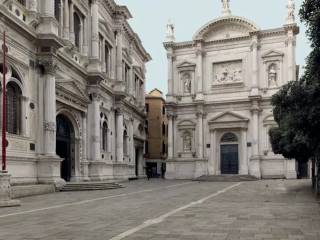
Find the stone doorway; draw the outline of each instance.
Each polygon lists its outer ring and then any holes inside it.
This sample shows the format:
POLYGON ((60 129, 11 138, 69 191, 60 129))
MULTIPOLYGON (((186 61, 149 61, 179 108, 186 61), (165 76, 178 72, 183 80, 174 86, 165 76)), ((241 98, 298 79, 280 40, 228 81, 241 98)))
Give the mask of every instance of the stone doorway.
POLYGON ((239 150, 238 139, 236 135, 232 133, 227 133, 225 134, 224 134, 221 140, 220 150, 221 154, 220 158, 221 162, 221 174, 239 174, 239 150))
POLYGON ((71 122, 65 115, 61 114, 59 114, 56 119, 57 124, 56 141, 56 152, 59 157, 64 159, 61 163, 61 178, 68 182, 71 180, 72 175, 74 175, 75 163, 74 161, 75 157, 75 134, 73 126, 71 122))

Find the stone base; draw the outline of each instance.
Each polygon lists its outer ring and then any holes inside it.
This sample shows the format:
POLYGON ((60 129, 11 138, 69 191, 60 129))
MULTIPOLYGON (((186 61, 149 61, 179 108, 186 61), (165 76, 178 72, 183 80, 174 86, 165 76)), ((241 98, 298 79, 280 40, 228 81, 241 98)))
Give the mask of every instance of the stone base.
POLYGON ((62 188, 66 183, 61 177, 61 172, 60 174, 61 168, 61 163, 62 159, 57 156, 48 156, 44 155, 44 156, 39 157, 37 168, 38 172, 38 181, 39 183, 48 184, 54 184, 56 189, 58 190, 62 188))
POLYGON ((20 206, 20 201, 18 200, 12 200, 11 197, 11 192, 10 175, 6 172, 0 172, 0 207, 9 207, 20 206))
POLYGON ((260 157, 258 156, 252 156, 250 160, 249 169, 249 173, 250 175, 260 179, 261 177, 260 161, 260 157))

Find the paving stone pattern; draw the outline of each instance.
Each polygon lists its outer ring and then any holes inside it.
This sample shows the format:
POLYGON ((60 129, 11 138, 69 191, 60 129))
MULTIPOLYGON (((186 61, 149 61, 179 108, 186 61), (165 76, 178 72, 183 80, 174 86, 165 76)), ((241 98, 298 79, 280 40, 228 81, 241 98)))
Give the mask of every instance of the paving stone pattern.
MULTIPOLYGON (((109 239, 169 212, 208 196, 234 184, 230 183, 168 181, 156 180, 146 181, 142 180, 128 183, 125 189, 105 191, 58 193, 26 198, 22 198, 22 208, 0 209, 0 240, 38 240, 42 239, 55 240, 96 240, 109 239), (36 209, 44 208, 57 205, 56 208, 10 216, 4 215, 36 209), (104 198, 99 200, 78 204, 81 200, 104 198)), ((320 240, 320 207, 319 202, 311 192, 310 181, 296 181, 271 180, 268 181, 244 182, 239 186, 199 204, 193 205, 172 215, 160 222, 142 229, 125 238, 132 240, 211 240, 238 240, 320 240)))

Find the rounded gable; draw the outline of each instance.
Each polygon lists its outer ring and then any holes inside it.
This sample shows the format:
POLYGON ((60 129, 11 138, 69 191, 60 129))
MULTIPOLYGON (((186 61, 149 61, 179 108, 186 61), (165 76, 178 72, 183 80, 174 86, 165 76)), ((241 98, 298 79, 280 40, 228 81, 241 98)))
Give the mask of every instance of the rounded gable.
POLYGON ((259 27, 253 22, 249 20, 242 17, 235 16, 229 15, 231 16, 226 16, 215 19, 206 24, 197 31, 192 40, 200 40, 209 41, 220 40, 239 37, 248 36, 250 32, 254 32, 259 30, 259 27))

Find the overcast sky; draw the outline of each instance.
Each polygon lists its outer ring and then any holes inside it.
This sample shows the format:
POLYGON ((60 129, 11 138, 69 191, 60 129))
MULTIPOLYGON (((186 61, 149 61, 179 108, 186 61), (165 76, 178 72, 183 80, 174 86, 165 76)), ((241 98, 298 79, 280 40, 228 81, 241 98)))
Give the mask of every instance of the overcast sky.
MULTIPOLYGON (((129 21, 133 29, 137 32, 141 39, 145 48, 151 55, 153 60, 147 64, 147 92, 157 87, 165 93, 167 93, 167 65, 166 52, 163 47, 163 42, 165 37, 166 25, 170 17, 175 26, 176 41, 189 41, 197 30, 208 22, 221 15, 221 11, 222 5, 220 0, 116 0, 117 3, 128 7, 134 18, 129 21)), ((241 16, 253 21, 262 29, 278 27, 284 24, 287 11, 286 8, 287 0, 231 0, 231 9, 233 15, 241 16)), ((300 32, 297 42, 297 64, 301 65, 305 65, 305 59, 310 50, 308 41, 305 34, 305 28, 300 22, 297 16, 297 22, 300 27, 300 32)), ((303 1, 303 0, 295 0, 296 4, 296 15, 303 1)))

